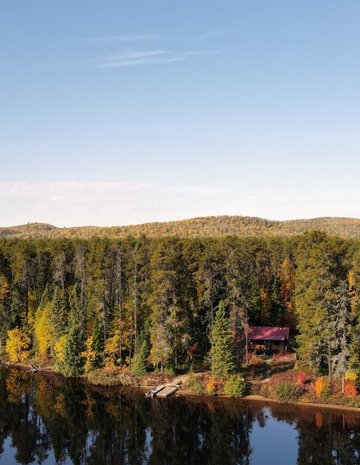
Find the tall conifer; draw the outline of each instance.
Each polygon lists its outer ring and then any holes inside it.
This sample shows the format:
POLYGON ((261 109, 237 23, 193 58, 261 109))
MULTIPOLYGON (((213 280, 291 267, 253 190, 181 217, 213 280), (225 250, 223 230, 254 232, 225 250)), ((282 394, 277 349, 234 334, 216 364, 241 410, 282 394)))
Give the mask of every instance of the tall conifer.
POLYGON ((230 321, 226 314, 226 310, 224 302, 220 301, 216 314, 214 324, 212 328, 210 337, 212 346, 210 351, 211 359, 211 370, 214 375, 219 376, 225 376, 235 371, 235 364, 233 350, 233 344, 231 336, 230 321))

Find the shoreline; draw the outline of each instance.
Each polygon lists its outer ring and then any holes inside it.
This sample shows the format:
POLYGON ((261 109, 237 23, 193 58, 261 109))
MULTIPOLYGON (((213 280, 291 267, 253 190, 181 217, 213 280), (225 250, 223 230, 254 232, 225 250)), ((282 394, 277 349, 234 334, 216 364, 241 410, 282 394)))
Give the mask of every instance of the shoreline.
MULTIPOLYGON (((336 411, 352 412, 360 415, 360 407, 346 406, 347 405, 312 402, 296 401, 282 402, 272 398, 254 394, 249 394, 242 397, 234 397, 223 395, 216 396, 205 394, 199 394, 187 389, 180 389, 176 392, 175 397, 186 397, 202 399, 227 399, 251 402, 257 402, 265 404, 269 403, 284 406, 294 406, 315 409, 324 409, 336 411)), ((0 367, 7 369, 13 368, 26 371, 30 373, 35 374, 55 376, 59 376, 66 380, 77 381, 97 388, 108 389, 113 389, 121 387, 127 388, 136 389, 144 393, 156 386, 140 384, 137 386, 125 385, 121 383, 109 385, 105 384, 94 383, 85 376, 77 378, 73 377, 67 377, 53 367, 39 367, 35 368, 30 364, 26 364, 21 362, 8 364, 0 360, 0 367)), ((165 384, 171 384, 172 380, 167 383, 165 384)))

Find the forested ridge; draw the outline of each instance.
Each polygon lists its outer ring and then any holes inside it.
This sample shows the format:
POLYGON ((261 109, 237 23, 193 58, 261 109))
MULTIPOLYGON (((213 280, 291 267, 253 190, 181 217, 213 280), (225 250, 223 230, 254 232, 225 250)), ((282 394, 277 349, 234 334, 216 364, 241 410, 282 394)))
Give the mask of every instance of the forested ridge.
POLYGON ((225 237, 230 235, 239 237, 252 236, 292 236, 315 230, 322 231, 328 234, 346 238, 360 238, 360 219, 323 217, 323 218, 276 221, 254 217, 238 216, 215 216, 211 217, 202 217, 176 221, 147 223, 137 225, 104 227, 90 226, 66 228, 58 228, 50 224, 34 223, 11 227, 0 227, 0 237, 9 238, 88 238, 96 236, 107 238, 124 238, 128 236, 138 237, 142 235, 149 237, 164 237, 173 236, 185 238, 225 237))
POLYGON ((239 370, 243 359, 243 333, 246 325, 267 325, 290 326, 292 334, 297 336, 299 358, 321 373, 337 376, 350 369, 360 372, 360 242, 327 236, 323 233, 314 232, 291 238, 238 238, 234 237, 205 239, 149 238, 144 237, 115 240, 95 238, 87 240, 80 239, 0 240, 0 330, 1 350, 13 361, 34 358, 38 361, 52 359, 65 374, 77 376, 105 364, 129 366, 140 374, 151 368, 188 369, 197 365, 210 366, 220 376, 239 370))

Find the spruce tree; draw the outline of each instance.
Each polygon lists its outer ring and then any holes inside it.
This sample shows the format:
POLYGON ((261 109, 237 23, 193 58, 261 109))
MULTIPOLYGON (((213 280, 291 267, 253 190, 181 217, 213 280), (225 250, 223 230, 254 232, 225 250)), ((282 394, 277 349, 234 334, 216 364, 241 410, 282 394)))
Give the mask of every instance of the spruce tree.
POLYGON ((64 352, 64 359, 62 363, 62 370, 66 376, 79 377, 84 374, 84 366, 85 360, 82 354, 85 350, 84 335, 79 326, 73 326, 69 331, 66 342, 64 352))
POLYGON ((224 302, 220 301, 216 314, 214 324, 211 330, 210 340, 212 345, 210 353, 211 359, 211 370, 214 375, 219 376, 225 376, 234 372, 235 368, 235 363, 233 351, 233 344, 231 336, 230 321, 226 314, 226 310, 224 302))
POLYGON ((348 284, 346 280, 340 283, 337 289, 337 298, 334 316, 334 324, 335 336, 337 343, 336 351, 333 356, 332 365, 336 374, 340 376, 342 383, 342 392, 344 392, 345 373, 348 368, 350 353, 350 344, 351 340, 350 335, 352 325, 350 319, 350 304, 348 284))
POLYGON ((63 292, 59 288, 55 288, 54 296, 53 298, 51 310, 51 320, 54 326, 55 332, 58 338, 65 334, 66 332, 68 320, 68 309, 67 300, 63 292))
POLYGON ((138 348, 136 352, 132 361, 131 369, 132 373, 136 376, 140 376, 145 374, 147 370, 148 363, 147 358, 149 354, 149 348, 148 343, 145 338, 141 337, 138 343, 138 348))
POLYGON ((343 264, 344 260, 344 251, 337 239, 329 238, 323 233, 314 232, 306 235, 301 239, 297 253, 297 263, 296 286, 295 292, 297 320, 299 333, 297 340, 299 345, 298 351, 299 359, 311 366, 321 373, 327 373, 330 378, 334 374, 335 362, 334 355, 338 355, 338 344, 337 327, 339 298, 338 293, 340 283, 346 279, 346 269, 343 264))
POLYGON ((104 330, 103 325, 97 323, 94 328, 93 333, 93 348, 96 354, 96 357, 94 361, 94 368, 99 368, 103 366, 104 362, 104 330))

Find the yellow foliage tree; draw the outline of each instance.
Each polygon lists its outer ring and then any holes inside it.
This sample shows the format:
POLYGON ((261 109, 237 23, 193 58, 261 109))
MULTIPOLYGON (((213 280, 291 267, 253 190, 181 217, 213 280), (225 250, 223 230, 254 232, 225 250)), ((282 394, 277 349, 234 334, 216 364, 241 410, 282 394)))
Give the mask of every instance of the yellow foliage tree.
POLYGON ((51 309, 50 304, 44 308, 39 308, 36 313, 35 324, 35 334, 36 342, 37 354, 40 359, 44 359, 49 353, 50 348, 53 346, 55 335, 53 326, 51 320, 51 309))
POLYGON ((119 355, 120 343, 121 343, 120 332, 119 330, 116 330, 113 336, 107 339, 105 344, 105 348, 104 352, 105 356, 105 365, 108 366, 114 366, 119 355))
POLYGON ((31 341, 28 335, 22 330, 18 328, 7 331, 8 338, 6 344, 6 352, 8 355, 11 362, 17 362, 22 361, 28 358, 29 354, 30 345, 31 341))
POLYGON ((93 347, 94 339, 92 335, 91 335, 87 338, 86 343, 86 347, 85 351, 81 353, 81 356, 85 358, 85 363, 84 367, 86 373, 92 370, 94 365, 95 360, 97 355, 93 347))
POLYGON ((61 362, 60 363, 64 361, 65 352, 65 348, 67 339, 67 337, 68 336, 64 335, 60 337, 54 345, 54 351, 56 358, 57 362, 61 362))

